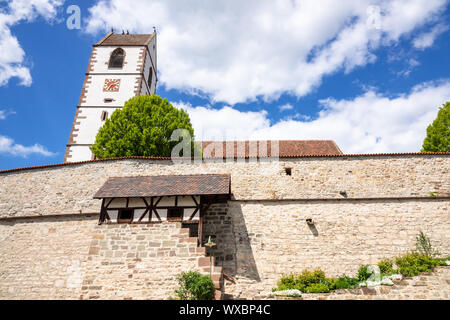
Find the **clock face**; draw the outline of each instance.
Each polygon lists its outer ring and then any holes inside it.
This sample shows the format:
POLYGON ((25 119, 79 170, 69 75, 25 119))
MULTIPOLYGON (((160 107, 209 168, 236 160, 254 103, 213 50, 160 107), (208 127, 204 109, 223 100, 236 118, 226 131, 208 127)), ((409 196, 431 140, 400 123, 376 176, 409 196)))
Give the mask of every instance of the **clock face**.
POLYGON ((103 90, 104 91, 111 92, 115 92, 119 91, 120 81, 120 79, 105 79, 103 90))

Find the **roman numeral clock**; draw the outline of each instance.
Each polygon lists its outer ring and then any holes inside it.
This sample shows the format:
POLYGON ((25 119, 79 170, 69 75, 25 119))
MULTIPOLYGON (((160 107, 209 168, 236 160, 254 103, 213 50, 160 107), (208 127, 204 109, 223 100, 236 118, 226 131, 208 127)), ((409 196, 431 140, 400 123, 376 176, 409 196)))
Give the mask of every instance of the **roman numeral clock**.
POLYGON ((105 79, 103 90, 103 91, 108 92, 117 92, 119 91, 120 83, 120 79, 105 79))

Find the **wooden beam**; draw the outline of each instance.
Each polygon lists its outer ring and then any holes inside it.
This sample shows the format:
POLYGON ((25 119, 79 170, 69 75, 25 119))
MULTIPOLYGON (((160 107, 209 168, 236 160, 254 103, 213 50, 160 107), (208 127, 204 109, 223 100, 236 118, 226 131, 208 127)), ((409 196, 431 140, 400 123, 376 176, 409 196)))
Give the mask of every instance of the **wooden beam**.
POLYGON ((192 221, 192 220, 198 211, 199 209, 199 205, 194 211, 190 217, 189 217, 188 221, 192 221))
POLYGON ((139 222, 142 220, 150 209, 151 208, 147 208, 141 216, 138 221, 139 222))
MULTIPOLYGON (((109 206, 115 198, 111 198, 107 204, 106 204, 105 208, 108 208, 109 206)), ((104 198, 103 201, 105 200, 104 198)))

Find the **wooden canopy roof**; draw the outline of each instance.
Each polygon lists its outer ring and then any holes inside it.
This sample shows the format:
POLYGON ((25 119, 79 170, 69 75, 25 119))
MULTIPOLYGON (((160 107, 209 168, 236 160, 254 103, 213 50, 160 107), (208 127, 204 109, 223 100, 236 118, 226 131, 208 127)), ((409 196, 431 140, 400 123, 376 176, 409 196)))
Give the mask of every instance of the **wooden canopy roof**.
POLYGON ((231 178, 229 174, 203 174, 199 175, 176 175, 154 176, 115 177, 109 178, 102 187, 98 190, 94 196, 95 199, 108 198, 124 198, 141 197, 195 195, 228 195, 230 192, 230 184, 231 178))

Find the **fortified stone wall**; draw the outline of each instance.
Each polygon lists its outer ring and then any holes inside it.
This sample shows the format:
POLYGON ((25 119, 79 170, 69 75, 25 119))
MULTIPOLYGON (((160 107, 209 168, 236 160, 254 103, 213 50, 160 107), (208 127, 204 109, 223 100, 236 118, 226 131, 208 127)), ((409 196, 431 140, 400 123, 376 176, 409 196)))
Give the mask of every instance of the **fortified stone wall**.
POLYGON ((94 228, 98 220, 98 216, 81 216, 77 217, 71 216, 28 219, 20 219, 12 221, 0 221, 0 299, 79 299, 81 286, 86 267, 89 249, 94 228))
POLYGON ((235 283, 225 281, 225 293, 237 298, 251 298, 273 289, 282 274, 320 267, 328 276, 355 275, 360 265, 376 263, 383 258, 390 258, 414 249, 416 236, 421 230, 430 237, 434 247, 439 249, 442 256, 450 256, 450 202, 446 200, 370 200, 350 202, 326 201, 229 201, 228 214, 232 221, 234 241, 230 242, 228 236, 222 232, 216 235, 217 247, 236 248, 232 261, 224 263, 224 271, 235 278, 235 283), (306 223, 306 218, 312 218, 315 223, 311 226, 306 223))
POLYGON ((96 226, 101 201, 92 199, 93 195, 110 176, 219 173, 231 173, 232 198, 227 204, 212 204, 204 218, 203 241, 210 236, 217 246, 212 253, 216 258, 216 265, 234 280, 225 282, 225 292, 229 297, 250 299, 272 289, 282 274, 320 266, 329 276, 353 275, 361 264, 374 263, 383 258, 400 254, 414 247, 415 237, 420 230, 424 231, 443 255, 450 256, 450 155, 412 155, 408 156, 366 156, 283 159, 278 162, 174 164, 169 161, 132 159, 103 161, 0 173, 0 298, 16 299, 21 298, 165 298, 173 292, 175 274, 181 270, 195 268, 194 259, 207 263, 193 243, 180 241, 183 231, 175 224, 160 224, 161 230, 152 225, 96 226), (307 217, 314 220, 313 226, 306 223, 307 217), (291 168, 292 175, 286 175, 285 167, 291 168))
POLYGON ((9 172, 0 172, 0 217, 84 213, 98 213, 101 201, 92 199, 93 195, 110 176, 118 176, 223 173, 231 174, 231 189, 234 199, 241 200, 292 199, 317 199, 330 198, 337 199, 391 197, 430 197, 431 193, 438 196, 450 196, 450 155, 413 155, 409 156, 370 156, 281 159, 277 162, 241 162, 189 164, 174 164, 168 160, 141 160, 133 159, 102 161, 9 172), (284 168, 291 167, 292 175, 286 175, 284 168))
MULTIPOLYGON (((177 286, 176 275, 183 271, 195 270, 209 274, 209 258, 205 256, 205 248, 197 248, 197 238, 189 236, 189 230, 181 227, 181 223, 125 224, 97 225, 98 216, 63 216, 0 221, 0 299, 166 299, 173 295, 177 286)), ((213 273, 213 279, 218 280, 217 274, 213 273)), ((216 280, 215 286, 220 287, 216 280)))
POLYGON ((181 227, 180 223, 165 222, 150 224, 116 224, 96 226, 90 246, 86 268, 81 289, 81 299, 166 299, 170 296, 174 296, 174 290, 177 286, 176 275, 183 271, 199 270, 199 259, 205 256, 205 248, 197 248, 197 237, 189 237, 189 229, 181 227))

